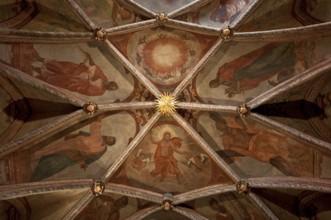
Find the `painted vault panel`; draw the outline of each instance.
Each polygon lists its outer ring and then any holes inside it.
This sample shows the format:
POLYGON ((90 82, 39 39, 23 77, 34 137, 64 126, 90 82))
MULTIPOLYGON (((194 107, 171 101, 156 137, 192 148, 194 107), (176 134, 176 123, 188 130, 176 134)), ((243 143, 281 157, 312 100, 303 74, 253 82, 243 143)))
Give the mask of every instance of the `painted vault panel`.
POLYGON ((5 165, 7 169, 10 180, 17 183, 30 182, 45 180, 65 179, 76 178, 88 178, 97 179, 101 177, 107 169, 121 153, 123 149, 134 136, 137 128, 134 119, 131 114, 124 112, 123 113, 113 114, 109 116, 100 115, 63 131, 64 135, 60 133, 51 138, 36 145, 30 149, 16 152, 5 159, 5 165), (8 166, 8 164, 15 164, 15 166, 8 166), (125 137, 121 134, 127 133, 125 137))
POLYGON ((64 1, 52 0, 47 1, 37 0, 37 5, 38 11, 29 22, 20 29, 25 30, 38 31, 42 30, 45 31, 64 32, 68 32, 75 31, 79 32, 88 31, 87 29, 76 14, 72 12, 68 5, 65 4, 64 1))
POLYGON ((77 4, 81 7, 87 16, 89 16, 92 21, 99 27, 107 28, 134 23, 139 21, 142 19, 138 15, 126 9, 118 1, 114 0, 107 0, 109 1, 103 0, 99 1, 87 0, 76 0, 77 4))
POLYGON ((150 0, 134 0, 135 2, 149 10, 155 13, 163 12, 168 13, 169 13, 178 9, 184 7, 188 4, 195 2, 197 1, 195 0, 175 0, 177 1, 169 0, 160 0, 156 1, 150 0))
POLYGON ((99 48, 100 44, 72 44, 58 45, 36 44, 16 44, 12 46, 12 65, 23 72, 40 80, 67 92, 79 97, 84 100, 101 103, 125 100, 129 98, 133 90, 134 81, 130 74, 126 70, 110 53, 103 48, 99 48))
POLYGON ((211 27, 222 27, 226 26, 231 25, 240 14, 246 12, 246 10, 253 1, 251 0, 239 0, 225 1, 213 0, 199 8, 189 12, 189 13, 179 16, 177 19, 198 24, 211 27))
POLYGON ((141 72, 160 89, 164 91, 168 91, 173 89, 180 83, 212 45, 216 40, 216 38, 201 35, 163 27, 159 27, 129 34, 112 37, 110 40, 127 59, 141 72))
POLYGON ((208 63, 201 71, 196 80, 195 85, 198 96, 202 102, 227 105, 232 104, 238 105, 239 103, 246 102, 263 93, 292 77, 298 75, 310 66, 306 61, 312 51, 308 49, 305 43, 295 42, 287 43, 270 43, 266 44, 256 43, 230 43, 221 48, 208 63))
POLYGON ((148 133, 120 168, 109 181, 111 182, 124 184, 157 192, 162 193, 170 192, 175 193, 185 192, 210 185, 218 184, 222 184, 226 185, 232 183, 229 177, 216 164, 201 147, 197 145, 193 139, 180 127, 175 122, 167 120, 160 120, 148 133))
MULTIPOLYGON (((328 178, 324 174, 328 173, 329 167, 326 159, 326 164, 321 163, 316 159, 315 154, 314 145, 306 143, 299 139, 279 132, 270 126, 261 123, 251 118, 240 118, 237 116, 229 114, 205 113, 198 118, 198 129, 206 140, 223 159, 240 175, 245 178, 250 177, 279 176, 316 177, 323 177, 328 178)), ((330 156, 324 155, 328 158, 330 156)))
POLYGON ((75 219, 78 220, 95 219, 99 220, 108 219, 115 219, 122 220, 126 219, 133 214, 138 211, 149 206, 153 205, 153 203, 143 200, 125 196, 118 195, 106 193, 102 195, 93 199, 85 208, 75 219))
POLYGON ((194 200, 194 210, 200 214, 208 219, 212 220, 227 219, 255 219, 262 220, 266 219, 262 213, 244 196, 237 193, 227 193, 223 194, 215 195, 194 200))

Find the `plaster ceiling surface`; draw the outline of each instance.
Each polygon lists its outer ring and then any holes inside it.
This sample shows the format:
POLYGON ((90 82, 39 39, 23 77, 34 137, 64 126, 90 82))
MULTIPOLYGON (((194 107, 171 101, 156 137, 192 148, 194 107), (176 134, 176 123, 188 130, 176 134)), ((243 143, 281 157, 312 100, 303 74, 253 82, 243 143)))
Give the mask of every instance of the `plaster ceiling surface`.
POLYGON ((5 0, 0 3, 0 219, 216 219, 330 219, 331 163, 331 2, 326 0, 284 0, 278 1, 256 0, 99 0, 49 0, 5 0), (167 94, 177 100, 175 111, 166 116, 157 110, 157 99, 167 94), (95 193, 97 183, 101 185, 101 196, 95 193))

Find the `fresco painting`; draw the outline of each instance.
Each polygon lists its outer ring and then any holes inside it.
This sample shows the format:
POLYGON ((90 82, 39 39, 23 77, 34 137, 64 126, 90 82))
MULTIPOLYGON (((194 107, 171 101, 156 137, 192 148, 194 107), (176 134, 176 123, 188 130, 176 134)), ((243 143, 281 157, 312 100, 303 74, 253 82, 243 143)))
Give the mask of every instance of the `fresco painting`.
MULTIPOLYGON (((331 87, 330 83, 327 83, 326 85, 316 98, 316 102, 320 102, 320 104, 324 111, 324 113, 321 117, 321 118, 323 122, 326 126, 330 131, 331 129, 331 87)), ((330 134, 329 132, 328 137, 331 142, 331 133, 330 134)), ((331 77, 328 77, 330 81, 331 77)))
POLYGON ((100 27, 106 28, 133 23, 142 20, 137 15, 126 9, 116 0, 102 0, 96 2, 92 0, 78 0, 77 2, 82 9, 90 18, 96 24, 100 27))
POLYGON ((236 193, 225 193, 221 194, 207 197, 204 198, 196 199, 194 203, 194 210, 203 216, 210 220, 223 220, 242 219, 246 219, 253 220, 258 219, 260 220, 265 219, 264 215, 255 207, 248 201, 248 199, 241 195, 236 193))
POLYGON ((126 219, 132 215, 136 212, 142 209, 157 205, 156 204, 145 200, 130 197, 114 194, 107 193, 103 193, 102 195, 94 198, 83 210, 75 219, 80 220, 96 219, 101 220, 105 219, 110 220, 122 220, 126 219))
POLYGON ((31 178, 31 181, 38 181, 46 177, 50 177, 56 173, 61 171, 67 167, 78 163, 83 170, 86 170, 88 168, 88 164, 93 162, 102 156, 108 148, 115 144, 116 140, 115 137, 107 135, 102 135, 101 131, 102 127, 101 119, 99 116, 96 120, 90 123, 90 128, 88 134, 80 130, 78 134, 68 135, 64 136, 64 141, 46 147, 41 149, 34 152, 32 156, 32 166, 34 171, 31 178), (56 164, 53 163, 57 160, 56 164))
POLYGON ((194 12, 189 12, 189 13, 178 17, 178 19, 190 22, 208 26, 216 27, 220 27, 230 25, 239 15, 241 13, 249 6, 252 0, 214 0, 206 4, 194 12))
POLYGON ((62 219, 66 213, 72 208, 73 208, 77 201, 83 197, 85 190, 73 190, 63 189, 62 191, 54 192, 46 192, 43 194, 32 195, 27 197, 21 197, 4 200, 0 201, 0 209, 1 219, 62 219))
POLYGON ((269 1, 261 2, 252 15, 249 16, 240 27, 238 27, 240 31, 255 31, 272 30, 284 28, 298 27, 301 26, 300 22, 294 17, 292 13, 294 6, 293 0, 285 0, 283 1, 269 1))
POLYGON ((161 89, 169 91, 179 84, 182 79, 189 73, 199 60, 215 42, 216 38, 185 32, 164 27, 160 27, 155 29, 150 29, 129 34, 112 37, 110 40, 136 68, 161 89))
POLYGON ((222 104, 234 104, 248 101, 291 77, 300 74, 308 67, 305 54, 305 45, 299 42, 295 43, 279 44, 278 43, 260 44, 250 44, 240 47, 235 43, 228 45, 217 52, 218 61, 216 58, 209 61, 211 65, 202 70, 202 74, 198 75, 195 81, 195 85, 200 101, 222 104), (238 54, 242 54, 237 57, 227 56, 221 56, 228 50, 230 55, 234 50, 238 54))
POLYGON ((330 213, 331 206, 329 202, 330 194, 325 192, 319 192, 307 190, 302 190, 286 188, 287 189, 276 188, 271 189, 255 189, 254 192, 270 209, 280 219, 294 219, 296 220, 302 218, 312 219, 327 220, 330 213))
POLYGON ((0 117, 0 146, 4 145, 16 137, 24 125, 31 111, 31 106, 27 102, 27 101, 23 96, 21 92, 14 83, 5 77, 0 75, 0 98, 1 96, 0 103, 0 110, 1 108, 0 117))
MULTIPOLYGON (((72 190, 66 190, 61 191, 41 194, 33 195, 25 198, 27 201, 28 209, 31 214, 26 219, 63 219, 64 215, 72 208, 75 206, 76 202, 82 198, 86 192, 85 190, 76 189, 72 190), (39 210, 37 211, 34 210, 39 210)), ((16 203, 12 203, 16 205, 15 207, 20 214, 22 213, 22 204, 16 203)), ((22 215, 20 219, 24 219, 22 215)))
POLYGON ((328 12, 328 8, 330 8, 331 6, 330 2, 326 0, 307 0, 303 1, 295 0, 293 6, 293 17, 294 17, 303 24, 305 25, 310 24, 315 24, 330 21, 331 17, 329 13, 328 12))
MULTIPOLYGON (((170 117, 163 117, 152 126, 127 155, 122 154, 135 137, 154 115, 156 109, 145 106, 125 111, 103 110, 85 118, 70 118, 70 114, 80 108, 71 104, 72 97, 101 104, 153 102, 156 98, 145 86, 144 77, 135 77, 121 63, 129 62, 163 92, 172 92, 218 41, 219 37, 200 34, 203 28, 218 29, 236 24, 236 31, 286 30, 282 28, 303 27, 330 21, 330 0, 293 0, 271 1, 235 0, 97 0, 72 0, 79 5, 73 11, 64 1, 52 0, 3 0, 0 4, 0 27, 8 34, 2 35, 1 41, 11 42, 0 44, 0 62, 22 71, 27 75, 5 72, 6 78, 0 76, 0 144, 5 155, 0 161, 0 183, 4 200, 0 204, 0 219, 61 219, 65 216, 74 219, 126 219, 134 214, 138 219, 146 208, 160 208, 161 204, 135 198, 139 197, 154 200, 150 195, 156 192, 164 195, 169 192, 176 197, 183 193, 188 201, 182 204, 175 204, 176 208, 188 208, 187 215, 196 212, 210 220, 231 219, 265 219, 249 196, 245 196, 234 191, 229 193, 215 194, 215 186, 230 187, 235 184, 207 151, 196 142, 194 137, 170 117), (68 37, 63 44, 41 36, 35 39, 33 31, 75 33, 93 33, 79 17, 79 7, 97 27, 102 27, 111 32, 108 40, 124 57, 112 55, 112 50, 103 42, 88 40, 84 43, 72 43, 77 39, 68 37), (136 28, 128 24, 149 20, 150 16, 141 16, 124 8, 125 3, 134 7, 134 2, 155 13, 180 12, 178 17, 171 17, 183 23, 181 27, 170 28, 172 22, 136 28), (66 190, 67 187, 81 187, 81 179, 101 180, 111 170, 112 176, 106 178, 108 183, 124 185, 115 190, 119 194, 110 194, 107 190, 86 204, 89 187, 79 190, 66 190), (56 186, 61 180, 73 181, 59 190, 56 186), (193 7, 186 11, 184 7, 198 2, 199 7, 193 7), (262 4, 248 12, 248 8, 257 2, 262 4), (245 16, 242 23, 235 23, 241 15, 245 16), (15 97, 9 89, 18 91, 15 97), (42 132, 36 134, 36 128, 41 128, 42 132), (31 186, 40 191, 29 190, 31 186), (12 127, 18 121, 20 126, 12 127), (7 150, 7 146, 16 148, 7 150)), ((330 37, 323 37, 321 33, 312 33, 315 38, 301 41, 275 43, 232 41, 223 42, 194 77, 176 98, 178 102, 219 104, 235 108, 239 104, 246 103, 291 78, 297 76, 316 64, 330 58, 330 37)), ((194 107, 178 109, 177 113, 196 131, 242 180, 257 177, 291 177, 314 178, 317 182, 331 179, 331 158, 328 152, 321 152, 319 147, 304 141, 297 135, 293 136, 260 121, 252 114, 247 117, 239 117, 234 113, 213 113, 201 111, 194 107)), ((287 93, 277 96, 283 106, 269 110, 283 115, 264 115, 315 137, 320 141, 331 142, 331 84, 330 71, 313 79, 309 79, 301 88, 286 88, 287 93), (308 106, 316 107, 314 114, 307 116, 308 106)), ((330 195, 320 191, 308 192, 291 185, 291 189, 279 189, 250 188, 250 195, 257 195, 279 219, 315 218, 329 219, 331 207, 330 195)), ((174 211, 169 212, 160 210, 142 219, 189 219, 174 211)), ((325 66, 319 66, 315 71, 325 71, 325 66)), ((279 103, 271 102, 265 104, 273 107, 279 103)), ((252 112, 260 114, 255 107, 252 112)))
POLYGON ((138 199, 130 198, 123 196, 109 194, 107 193, 93 199, 85 208, 75 219, 79 220, 98 219, 117 220, 126 219, 135 212, 138 208, 138 199))
POLYGON ((323 107, 315 101, 311 101, 305 100, 305 95, 308 91, 313 90, 314 84, 316 79, 312 79, 312 80, 302 84, 294 88, 289 92, 282 93, 263 104, 252 110, 257 113, 268 117, 276 121, 296 129, 300 131, 315 137, 321 138, 315 128, 311 126, 310 120, 313 118, 319 118, 323 116, 324 112, 323 107))
POLYGON ((129 113, 119 113, 109 116, 100 115, 95 118, 91 119, 90 124, 84 126, 88 121, 82 122, 79 128, 72 127, 73 131, 66 134, 61 139, 44 141, 37 145, 32 150, 24 150, 13 154, 7 159, 17 161, 17 167, 8 167, 10 178, 17 183, 55 179, 76 178, 99 178, 102 174, 119 155, 123 147, 127 145, 130 139, 134 137, 137 128, 134 118, 129 113), (123 131, 127 131, 127 137, 121 135, 123 131))
POLYGON ((248 17, 244 24, 239 27, 239 31, 253 31, 274 30, 284 28, 290 28, 320 23, 325 22, 330 20, 330 15, 325 11, 330 7, 330 3, 326 0, 303 0, 305 1, 297 0, 285 0, 283 1, 265 1, 260 4, 253 14, 248 17))
MULTIPOLYGON (((331 103, 330 98, 330 94, 331 88, 330 83, 330 75, 327 71, 327 73, 317 76, 306 82, 292 89, 291 91, 282 93, 268 102, 260 106, 253 111, 255 111, 285 125, 327 142, 331 142, 331 120, 330 107, 331 103)), ((331 178, 331 173, 329 168, 331 163, 329 154, 315 150, 314 153, 316 155, 314 161, 316 167, 314 175, 323 178, 331 178)))
MULTIPOLYGON (((2 122, 0 125, 0 136, 1 138, 4 132, 5 132, 7 128, 9 128, 12 123, 14 122, 15 118, 10 116, 14 116, 11 114, 7 114, 12 112, 15 111, 15 106, 10 107, 12 108, 7 108, 12 105, 9 105, 14 102, 13 98, 10 95, 1 85, 0 88, 0 98, 1 96, 0 103, 0 121, 2 122)), ((1 78, 0 80, 1 82, 1 78)), ((1 140, 0 142, 1 144, 1 140)))
MULTIPOLYGON (((33 11, 30 15, 25 17, 22 22, 18 27, 19 28, 25 30, 43 31, 58 32, 80 32, 89 31, 86 27, 81 21, 77 15, 72 11, 68 5, 64 5, 63 2, 55 0, 43 1, 32 0, 30 6, 35 7, 35 11, 33 11)), ((17 3, 23 4, 21 3, 27 1, 24 0, 17 3)), ((16 26, 12 28, 17 28, 16 26)))
POLYGON ((156 13, 162 12, 169 13, 178 9, 182 7, 195 1, 196 0, 160 0, 156 1, 152 0, 133 0, 142 6, 156 13))
POLYGON ((175 193, 189 191, 203 186, 212 185, 217 183, 224 184, 232 182, 216 165, 214 161, 190 138, 184 130, 174 123, 163 123, 158 124, 148 133, 126 161, 120 170, 112 179, 111 182, 126 184, 133 186, 160 192, 171 192, 175 193))
POLYGON ((98 56, 102 53, 98 48, 89 46, 85 44, 71 45, 66 45, 61 48, 57 47, 51 50, 44 45, 21 44, 12 48, 13 52, 18 49, 21 53, 15 53, 13 60, 13 65, 17 66, 20 70, 32 76, 49 84, 78 95, 84 98, 90 97, 93 101, 103 102, 113 100, 113 101, 127 98, 133 90, 133 79, 129 77, 125 79, 122 74, 126 74, 123 67, 116 64, 111 64, 105 59, 94 59, 93 56, 98 56))
POLYGON ((201 54, 202 49, 197 38, 192 34, 185 33, 181 31, 158 31, 152 30, 150 31, 138 32, 132 36, 129 40, 127 48, 127 52, 129 60, 152 81, 158 85, 171 86, 180 82, 197 62, 201 54))
POLYGON ((235 170, 244 177, 280 176, 312 177, 316 175, 313 168, 318 165, 314 158, 314 151, 309 144, 297 139, 278 132, 271 128, 252 119, 244 119, 234 115, 227 114, 205 113, 198 118, 198 130, 208 137, 205 138, 218 154, 235 170), (212 123, 213 125, 207 124, 212 123))
POLYGON ((169 212, 165 212, 162 210, 160 211, 158 211, 150 215, 143 219, 146 220, 179 220, 177 219, 184 220, 189 220, 191 219, 178 213, 173 211, 169 212))
POLYGON ((326 22, 331 20, 331 18, 330 14, 329 14, 327 9, 331 7, 331 5, 330 1, 324 0, 317 1, 311 0, 308 2, 310 3, 310 7, 309 9, 310 15, 314 17, 318 20, 326 22))
POLYGON ((289 92, 284 92, 258 107, 253 111, 271 118, 274 120, 303 132, 320 139, 329 142, 331 141, 331 116, 330 112, 331 98, 331 87, 329 83, 331 79, 329 72, 319 75, 304 83, 294 88, 289 92))

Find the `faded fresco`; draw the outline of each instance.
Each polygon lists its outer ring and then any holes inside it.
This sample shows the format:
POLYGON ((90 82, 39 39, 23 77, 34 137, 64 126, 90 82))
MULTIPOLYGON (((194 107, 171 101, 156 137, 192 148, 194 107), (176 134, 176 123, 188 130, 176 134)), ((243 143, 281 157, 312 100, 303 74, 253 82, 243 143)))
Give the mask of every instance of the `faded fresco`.
POLYGON ((211 46, 215 42, 215 38, 211 37, 204 37, 201 35, 161 27, 156 29, 146 30, 142 32, 137 32, 131 35, 116 37, 111 39, 112 43, 125 55, 134 66, 161 89, 169 90, 175 87, 192 69, 211 46))
POLYGON ((155 13, 163 12, 168 13, 170 13, 181 8, 190 3, 194 2, 196 0, 160 0, 156 1, 152 0, 134 0, 135 2, 149 10, 155 13))
POLYGON ((293 219, 297 220, 299 215, 302 218, 312 219, 327 220, 329 217, 331 205, 329 204, 330 194, 328 193, 318 192, 314 191, 293 189, 281 189, 276 188, 272 189, 259 189, 253 190, 269 208, 276 214, 279 219, 293 219))
POLYGON ((94 198, 85 208, 75 219, 80 220, 96 219, 100 220, 104 219, 111 220, 119 220, 126 219, 138 210, 140 209, 141 202, 139 199, 131 198, 124 196, 108 194, 104 194, 99 197, 94 198))
MULTIPOLYGON (((316 166, 320 166, 314 159, 314 151, 308 144, 294 138, 278 132, 270 127, 248 118, 244 119, 234 115, 228 114, 204 113, 198 119, 198 130, 202 132, 205 139, 224 160, 235 170, 244 177, 279 176, 295 176, 312 177, 317 175, 314 172, 316 166)), ((329 170, 326 166, 322 168, 329 170)))
POLYGON ((133 117, 128 113, 119 113, 108 116, 100 115, 90 121, 86 121, 81 123, 78 128, 74 126, 70 129, 74 130, 65 134, 62 138, 55 140, 49 140, 42 142, 30 150, 25 150, 15 153, 8 158, 8 163, 12 160, 16 160, 16 167, 8 167, 10 179, 16 183, 56 179, 79 178, 100 178, 101 176, 122 151, 123 147, 127 146, 129 139, 134 137, 137 128, 133 117), (122 135, 125 130, 127 137, 122 135), (90 125, 85 124, 90 122, 90 125))
MULTIPOLYGON (((15 110, 15 106, 13 106, 9 105, 14 102, 14 101, 10 94, 1 86, 0 87, 0 98, 1 96, 0 103, 0 122, 1 120, 0 129, 0 138, 3 134, 10 126, 14 121, 15 119, 14 114, 13 114, 15 110)), ((1 81, 1 77, 0 79, 1 81)))
POLYGON ((101 0, 97 1, 89 0, 78 0, 76 1, 83 10, 90 18, 92 21, 100 27, 107 28, 122 25, 133 23, 141 20, 138 15, 124 8, 118 1, 114 0, 101 0))
POLYGON ((199 8, 196 12, 189 12, 188 14, 180 16, 178 19, 207 26, 218 27, 226 26, 231 24, 239 15, 241 13, 250 5, 251 0, 214 0, 199 8))
POLYGON ((298 27, 304 25, 308 25, 322 23, 330 20, 330 16, 328 12, 326 12, 330 7, 330 2, 326 0, 293 0, 284 0, 282 1, 263 1, 255 11, 247 19, 239 29, 241 31, 249 31, 268 30, 285 28, 298 27))
POLYGON ((232 181, 218 168, 213 160, 189 137, 185 131, 176 124, 164 122, 158 124, 148 133, 122 166, 122 167, 112 179, 111 182, 126 184, 137 187, 160 192, 173 192, 175 193, 189 191, 201 187, 218 183, 228 184, 232 181))
POLYGON ((284 92, 271 100, 267 103, 263 104, 255 109, 254 111, 269 117, 277 121, 320 139, 330 142, 331 140, 331 122, 330 107, 331 103, 330 96, 331 91, 330 80, 330 73, 326 73, 316 77, 294 88, 290 91, 284 92))
MULTIPOLYGON (((284 0, 282 1, 263 1, 256 9, 253 14, 250 15, 239 28, 240 31, 253 31, 272 30, 284 28, 298 27, 302 25, 296 18, 293 14, 294 10, 294 2, 305 2, 303 1, 284 0)), ((300 6, 298 9, 301 11, 300 6)))
POLYGON ((0 98, 1 96, 0 103, 0 122, 1 120, 0 127, 0 146, 6 144, 16 136, 17 132, 21 129, 29 115, 31 111, 30 106, 24 98, 22 94, 12 82, 6 78, 0 75, 0 98))
POLYGON ((331 2, 326 0, 318 0, 320 1, 309 0, 308 3, 308 7, 309 14, 317 20, 324 22, 330 21, 331 19, 331 17, 328 10, 331 6, 331 2))
POLYGON ((31 21, 36 14, 38 13, 38 9, 36 5, 34 4, 35 0, 31 0, 28 4, 27 0, 18 1, 12 0, 5 0, 7 1, 2 1, 0 4, 0 9, 1 13, 0 18, 0 27, 9 28, 19 28, 23 26, 27 23, 31 21))
POLYGON ((29 2, 33 2, 34 4, 29 3, 30 7, 35 7, 36 9, 27 16, 21 16, 22 21, 18 28, 25 30, 43 31, 66 32, 78 32, 89 31, 79 18, 69 7, 61 1, 56 0, 40 1, 33 0, 31 1, 24 0, 17 3, 26 4, 29 2))
POLYGON ((303 24, 305 25, 308 24, 315 24, 330 21, 331 17, 328 10, 331 6, 330 1, 324 0, 308 0, 302 1, 296 0, 295 2, 294 0, 293 11, 293 16, 303 24))
POLYGON ((0 63, 19 70, 22 74, 8 71, 0 72, 0 153, 0 195, 5 199, 0 202, 0 219, 62 219, 66 216, 75 219, 101 219, 122 220, 130 217, 150 220, 189 219, 175 211, 162 211, 160 202, 150 202, 136 197, 156 200, 152 194, 171 199, 169 193, 186 201, 174 207, 210 220, 231 219, 265 219, 251 198, 259 198, 280 219, 328 219, 331 215, 330 194, 302 190, 293 184, 291 189, 261 188, 250 187, 250 196, 239 194, 232 186, 237 185, 218 164, 225 162, 241 180, 259 177, 286 177, 311 178, 321 182, 331 180, 331 154, 322 151, 320 146, 305 142, 296 135, 287 133, 257 119, 255 113, 317 138, 316 142, 321 141, 331 142, 331 73, 324 72, 327 66, 317 66, 315 76, 258 107, 253 109, 248 117, 240 117, 235 113, 198 111, 195 105, 178 109, 177 114, 200 135, 194 138, 170 116, 161 116, 137 142, 133 141, 157 111, 150 105, 156 98, 142 83, 146 78, 162 92, 171 92, 185 79, 202 59, 207 58, 199 70, 175 98, 179 102, 213 104, 235 108, 240 104, 246 103, 294 77, 300 78, 311 67, 330 58, 331 38, 317 31, 312 39, 276 42, 253 42, 248 39, 223 41, 209 55, 208 51, 221 41, 219 36, 204 35, 204 28, 218 30, 229 25, 238 32, 276 30, 285 31, 284 28, 306 27, 330 21, 330 0, 283 0, 279 1, 221 0, 71 0, 79 6, 73 11, 64 0, 2 0, 0 4, 0 27, 2 34, 0 48, 0 63), (82 43, 73 43, 75 38, 67 37, 63 43, 37 35, 35 31, 54 33, 91 33, 91 38, 82 43), (108 30, 107 42, 100 42, 92 36, 93 30, 79 16, 80 9, 95 25, 108 30), (70 191, 64 188, 80 186, 87 179, 94 181, 105 181, 106 191, 98 196, 92 196, 93 185, 70 191), (175 13, 167 23, 158 23, 155 17, 135 14, 145 8, 153 12, 175 13), (93 115, 85 115, 81 107, 70 103, 79 101, 99 104, 99 110, 93 115), (116 111, 102 107, 117 104, 147 104, 116 111), (194 140, 201 137, 213 149, 212 155, 194 140), (213 190, 219 186, 234 191, 218 194, 213 190), (55 186, 62 180, 73 181, 61 189, 55 186), (159 210, 143 218, 141 214, 153 208, 159 210), (122 154, 132 142, 136 146, 126 155, 122 154), (260 4, 251 11, 246 10, 255 3, 260 4), (136 71, 146 77, 135 77, 132 73, 136 71), (141 6, 135 9, 135 2, 141 6), (238 18, 245 18, 238 24, 238 18))
POLYGON ((210 220, 223 220, 242 219, 246 219, 253 220, 257 219, 260 220, 265 219, 264 215, 254 206, 250 202, 249 200, 242 195, 235 193, 224 193, 226 194, 221 194, 203 198, 197 199, 194 201, 193 206, 194 210, 205 217, 210 220))
MULTIPOLYGON (((59 192, 55 192, 36 195, 28 196, 30 197, 25 197, 29 207, 30 215, 25 219, 62 219, 69 210, 74 207, 77 201, 81 199, 84 195, 86 191, 84 190, 78 190, 63 190, 59 192)), ((14 203, 17 207, 17 211, 22 214, 22 206, 19 206, 19 203, 14 203)), ((21 216, 22 220, 25 217, 21 216)))
POLYGON ((299 74, 308 67, 306 60, 305 54, 302 53, 306 48, 303 43, 298 42, 296 43, 289 43, 283 44, 275 43, 271 43, 263 45, 259 44, 243 44, 239 45, 234 43, 221 48, 213 59, 208 62, 213 65, 207 65, 197 77, 195 82, 195 86, 199 97, 202 102, 210 102, 220 104, 235 104, 247 101, 268 90, 282 82, 294 76, 299 74), (229 56, 222 56, 226 51, 229 56))
MULTIPOLYGON (((279 95, 268 102, 253 110, 268 117, 276 121, 296 129, 307 134, 327 142, 331 142, 331 120, 330 107, 331 103, 330 96, 331 89, 330 82, 330 73, 326 73, 308 81, 305 83, 279 95)), ((318 165, 319 168, 315 170, 315 176, 319 176, 322 178, 331 178, 330 170, 325 168, 330 166, 331 162, 328 155, 315 150, 315 154, 318 155, 315 159, 315 163, 321 165, 318 165)))
POLYGON ((119 100, 124 100, 129 97, 133 89, 133 80, 130 76, 119 63, 115 62, 110 63, 109 59, 97 59, 102 56, 102 52, 96 47, 91 47, 86 44, 79 44, 58 46, 39 44, 22 44, 12 47, 12 53, 13 57, 12 64, 25 73, 30 75, 53 86, 66 90, 87 100, 98 102, 109 102, 119 100))
POLYGON ((77 110, 77 107, 70 104, 65 100, 60 97, 45 91, 40 90, 22 81, 0 77, 0 82, 8 91, 13 99, 13 102, 8 103, 4 109, 3 114, 15 119, 8 130, 6 130, 6 134, 0 138, 0 145, 6 143, 10 140, 13 140, 18 138, 45 125, 53 122, 67 114, 77 110), (47 109, 52 105, 52 110, 47 109))
POLYGON ((160 211, 158 211, 150 215, 143 219, 146 220, 180 220, 188 220, 191 219, 178 213, 173 211, 169 212, 166 212, 162 210, 160 211))

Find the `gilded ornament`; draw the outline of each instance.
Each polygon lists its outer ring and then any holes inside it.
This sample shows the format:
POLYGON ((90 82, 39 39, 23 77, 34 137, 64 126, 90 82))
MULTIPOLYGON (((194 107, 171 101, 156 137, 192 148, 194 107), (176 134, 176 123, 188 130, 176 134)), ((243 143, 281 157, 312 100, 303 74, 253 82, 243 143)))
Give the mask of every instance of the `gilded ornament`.
POLYGON ((246 116, 250 113, 250 108, 245 104, 243 104, 237 107, 237 112, 241 117, 246 116))
POLYGON ((162 209, 166 211, 171 211, 173 209, 173 205, 171 201, 170 200, 167 200, 163 201, 162 205, 162 209))
POLYGON ((104 28, 96 28, 95 31, 95 39, 99 41, 103 41, 107 39, 107 33, 104 28))
POLYGON ((166 116, 170 115, 175 112, 176 108, 177 101, 176 100, 172 95, 168 93, 165 93, 162 95, 155 101, 157 110, 158 111, 163 115, 167 115, 166 116))
POLYGON ((92 115, 96 113, 94 112, 96 112, 98 108, 96 104, 92 102, 89 102, 85 104, 83 108, 84 108, 84 110, 88 115, 92 115))
POLYGON ((156 19, 160 25, 163 25, 168 19, 167 14, 163 12, 161 12, 156 15, 156 19))
POLYGON ((221 29, 220 33, 220 37, 225 40, 227 40, 231 38, 233 34, 233 30, 229 27, 231 26, 228 26, 224 28, 222 29, 221 29))
POLYGON ((244 181, 239 181, 236 186, 237 192, 241 194, 247 194, 249 191, 249 186, 248 182, 244 181))
POLYGON ((171 211, 173 208, 174 207, 173 202, 173 195, 170 193, 166 193, 163 195, 162 208, 165 211, 171 211))
POLYGON ((99 181, 95 181, 91 186, 91 190, 92 194, 96 196, 100 196, 104 191, 105 190, 105 186, 103 182, 99 181))

